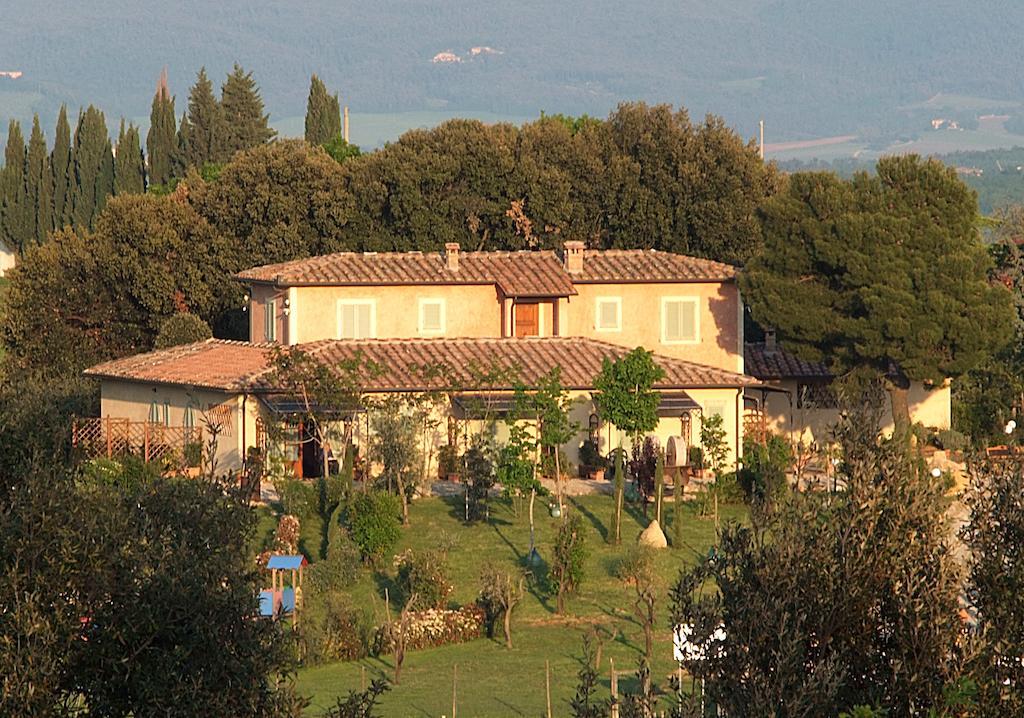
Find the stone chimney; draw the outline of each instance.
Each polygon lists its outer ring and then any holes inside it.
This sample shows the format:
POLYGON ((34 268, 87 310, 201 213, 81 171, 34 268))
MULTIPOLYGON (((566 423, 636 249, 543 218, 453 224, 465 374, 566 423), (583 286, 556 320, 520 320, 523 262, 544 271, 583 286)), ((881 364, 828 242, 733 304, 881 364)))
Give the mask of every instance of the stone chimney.
POLYGON ((456 272, 459 268, 460 244, 456 242, 451 243, 445 243, 444 248, 445 246, 444 256, 446 267, 449 271, 456 272))
POLYGON ((570 273, 579 273, 583 271, 583 266, 585 243, 581 241, 566 241, 564 244, 563 260, 566 271, 570 273))
POLYGON ((769 352, 774 352, 777 348, 776 335, 775 330, 765 330, 765 350, 769 352))

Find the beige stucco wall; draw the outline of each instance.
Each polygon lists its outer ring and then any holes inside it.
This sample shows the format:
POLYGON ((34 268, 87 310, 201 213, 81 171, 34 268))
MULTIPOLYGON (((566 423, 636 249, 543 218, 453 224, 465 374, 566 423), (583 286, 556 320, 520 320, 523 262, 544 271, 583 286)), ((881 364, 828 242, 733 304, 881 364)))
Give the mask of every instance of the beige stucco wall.
POLYGON ((743 372, 740 301, 736 283, 709 283, 645 284, 576 284, 578 295, 568 298, 565 311, 568 335, 588 337, 630 347, 642 346, 658 354, 679 358, 736 372, 743 372), (696 343, 662 343, 662 299, 666 297, 696 297, 700 303, 698 339, 696 343), (596 329, 595 315, 598 297, 621 297, 621 331, 600 331, 596 329))
MULTIPOLYGON (((117 418, 140 422, 148 421, 151 403, 157 401, 162 415, 164 403, 169 403, 169 426, 183 426, 185 407, 192 404, 197 426, 202 426, 202 411, 212 407, 227 405, 231 407, 231 422, 223 426, 218 439, 217 462, 219 471, 231 471, 241 467, 244 454, 242 443, 243 438, 242 423, 242 396, 221 392, 172 386, 105 379, 101 382, 101 417, 117 418)), ((245 435, 246 443, 253 443, 254 427, 248 424, 245 435)))
MULTIPOLYGON (((197 424, 201 425, 200 411, 213 406, 230 405, 232 420, 220 433, 217 456, 219 471, 231 471, 241 468, 246 449, 257 444, 257 419, 271 420, 257 397, 197 389, 105 379, 101 385, 101 416, 139 421, 148 420, 151 403, 156 400, 161 409, 166 401, 170 406, 169 424, 173 426, 182 426, 185 408, 191 403, 195 407, 197 424)), ((727 461, 731 467, 736 459, 737 448, 742 444, 742 426, 737 426, 737 417, 742 409, 737 403, 738 392, 734 389, 696 389, 686 391, 705 411, 722 411, 729 453, 727 461)), ((575 401, 570 417, 582 428, 577 436, 566 444, 564 449, 570 461, 577 465, 579 446, 587 436, 590 416, 595 410, 590 391, 574 391, 569 394, 575 401)), ((629 448, 629 438, 612 426, 604 425, 599 433, 599 449, 603 455, 621 445, 629 448)), ((681 421, 679 417, 663 417, 653 434, 664 448, 670 436, 681 434, 681 421)), ((432 441, 435 463, 437 447, 447 443, 447 412, 440 411, 437 416, 438 422, 432 441)), ((367 438, 366 419, 363 415, 356 426, 356 442, 365 447, 367 438)), ((509 437, 504 422, 498 421, 495 436, 500 443, 509 437)), ((463 431, 480 431, 484 422, 462 422, 463 431)), ((695 443, 699 440, 700 423, 696 416, 693 423, 693 439, 695 443)))
MULTIPOLYGON (((742 395, 735 389, 693 389, 686 392, 707 413, 720 410, 723 417, 723 427, 726 433, 726 443, 729 448, 726 462, 730 469, 735 465, 738 447, 742 447, 742 421, 737 427, 737 416, 742 416, 742 395)), ((567 457, 576 466, 579 462, 579 448, 588 435, 589 418, 596 410, 589 391, 574 391, 569 393, 574 402, 570 415, 571 420, 581 427, 578 435, 564 446, 567 457)), ((630 441, 627 435, 611 425, 606 424, 601 426, 598 436, 599 450, 603 456, 620 446, 630 449, 630 441)), ((682 422, 680 417, 662 417, 657 428, 649 435, 657 438, 662 448, 667 445, 669 437, 681 435, 682 422)), ((693 418, 691 439, 694 444, 699 444, 700 423, 699 414, 693 418)), ((508 432, 502 421, 498 423, 496 437, 500 443, 508 439, 508 432)), ((473 421, 464 423, 463 432, 480 431, 484 422, 473 421)))
MULTIPOLYGON (((540 336, 582 336, 630 347, 643 346, 653 352, 742 373, 741 302, 736 284, 711 282, 678 284, 579 284, 577 296, 539 302, 540 336), (662 299, 666 297, 696 297, 700 303, 698 342, 677 344, 662 342, 662 299), (597 297, 621 297, 622 307, 621 331, 598 331, 594 323, 597 297)), ((497 337, 511 335, 514 325, 512 301, 505 299, 493 285, 434 285, 276 288, 264 285, 252 285, 250 308, 250 339, 256 342, 265 341, 265 304, 270 298, 277 301, 277 337, 283 343, 301 343, 338 337, 338 300, 360 300, 373 302, 375 338, 450 337, 497 337), (419 303, 421 299, 443 299, 445 304, 445 331, 442 335, 419 332, 419 303), (290 300, 289 314, 285 317, 285 299, 290 300)))
POLYGON ((16 262, 16 254, 0 242, 0 277, 3 277, 7 272, 15 266, 16 262))
POLYGON ((455 337, 500 337, 502 333, 502 304, 493 285, 415 285, 409 286, 337 287, 296 287, 291 290, 293 297, 290 320, 294 329, 290 344, 337 338, 338 324, 338 300, 372 300, 375 304, 375 320, 376 338, 455 337), (445 303, 445 332, 441 334, 420 334, 419 329, 419 299, 443 299, 445 303))
MULTIPOLYGON (((839 419, 839 410, 833 409, 797 408, 798 381, 794 380, 765 382, 788 391, 789 395, 776 392, 768 393, 765 406, 769 429, 789 438, 793 442, 802 441, 807 444, 815 440, 820 446, 831 442, 831 429, 839 419)), ((951 394, 949 381, 939 388, 930 388, 919 382, 912 382, 908 397, 911 420, 930 429, 948 429, 951 425, 951 394)), ((890 434, 894 427, 890 405, 887 396, 883 403, 880 430, 890 434)), ((762 397, 761 391, 748 390, 747 395, 760 401, 762 397)))

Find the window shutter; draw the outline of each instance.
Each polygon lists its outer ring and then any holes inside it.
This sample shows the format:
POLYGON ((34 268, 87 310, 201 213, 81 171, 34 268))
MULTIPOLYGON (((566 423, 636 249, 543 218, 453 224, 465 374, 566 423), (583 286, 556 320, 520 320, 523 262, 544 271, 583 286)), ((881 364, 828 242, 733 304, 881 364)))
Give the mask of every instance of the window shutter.
POLYGON ((371 337, 371 306, 368 304, 361 304, 355 306, 357 314, 357 319, 356 338, 362 339, 371 337))
POLYGON ((441 301, 432 300, 430 301, 422 301, 420 305, 420 326, 422 332, 438 333, 444 331, 442 312, 442 305, 441 301))
POLYGON ((603 300, 599 302, 598 309, 597 328, 604 330, 620 330, 620 319, 619 315, 620 303, 614 300, 603 300))
POLYGON ((265 341, 276 341, 276 302, 273 300, 268 300, 265 306, 265 341))
POLYGON ((667 342, 697 341, 697 301, 685 299, 683 300, 672 300, 664 302, 664 337, 667 342))
POLYGON ((355 305, 349 304, 342 304, 340 308, 340 326, 339 330, 341 339, 351 339, 356 337, 355 305))

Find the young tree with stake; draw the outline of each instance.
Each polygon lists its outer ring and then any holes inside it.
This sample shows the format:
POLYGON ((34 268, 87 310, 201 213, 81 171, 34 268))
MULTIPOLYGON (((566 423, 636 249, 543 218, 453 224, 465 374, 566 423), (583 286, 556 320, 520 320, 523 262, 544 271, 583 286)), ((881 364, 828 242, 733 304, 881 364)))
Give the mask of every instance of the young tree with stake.
MULTIPOLYGON (((629 436, 634 447, 638 445, 644 433, 654 430, 658 424, 657 408, 660 402, 660 394, 652 388, 664 377, 664 371, 654 362, 653 353, 638 347, 614 361, 603 359, 601 372, 594 379, 595 392, 593 396, 601 420, 610 422, 629 436)), ((623 499, 621 482, 616 481, 616 492, 613 531, 609 532, 617 544, 621 539, 621 516, 623 499)), ((616 472, 620 468, 616 463, 616 472)))

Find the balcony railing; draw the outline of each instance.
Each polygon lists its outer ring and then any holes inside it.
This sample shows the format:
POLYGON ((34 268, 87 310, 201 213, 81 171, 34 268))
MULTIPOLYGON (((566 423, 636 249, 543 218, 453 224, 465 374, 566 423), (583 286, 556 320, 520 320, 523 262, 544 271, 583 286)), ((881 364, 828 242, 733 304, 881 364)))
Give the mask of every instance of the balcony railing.
POLYGON ((131 421, 123 418, 104 417, 100 418, 74 418, 72 428, 72 444, 89 458, 112 457, 124 455, 136 455, 147 461, 167 459, 185 460, 187 446, 203 442, 203 433, 201 427, 167 426, 159 423, 131 421))

